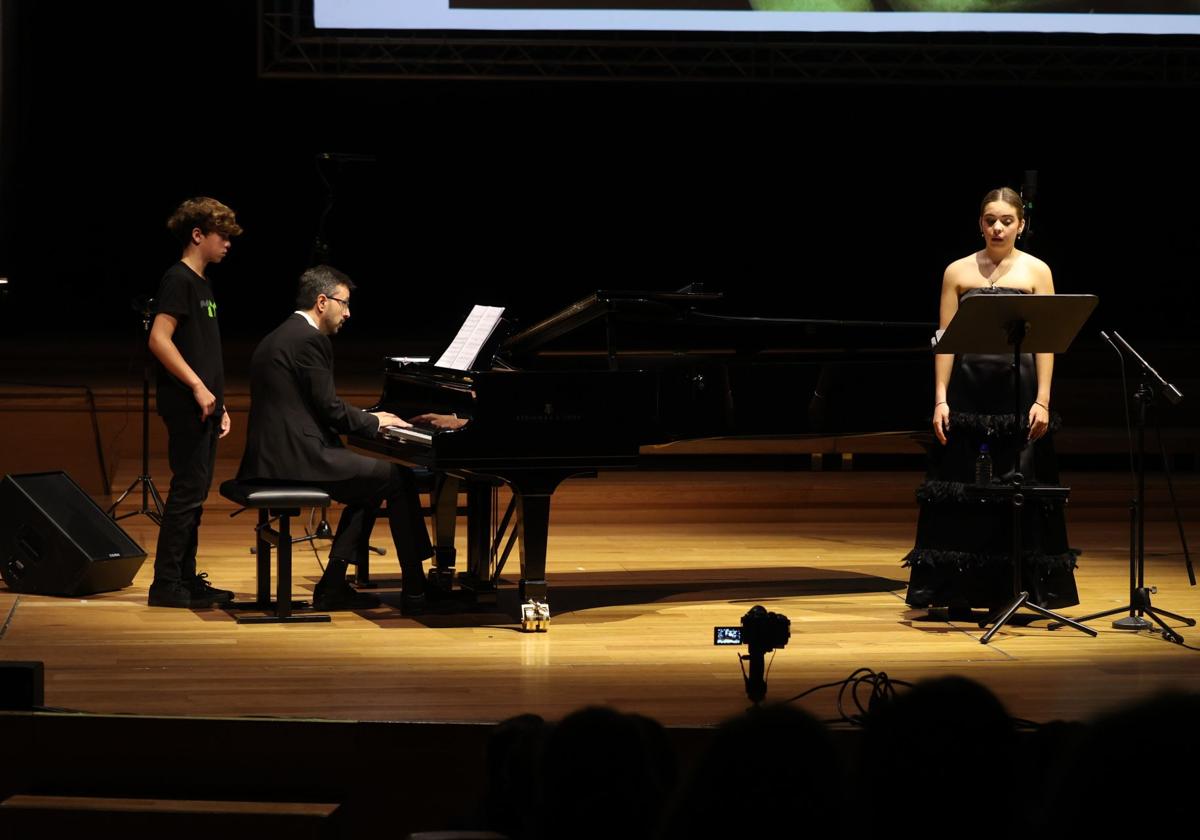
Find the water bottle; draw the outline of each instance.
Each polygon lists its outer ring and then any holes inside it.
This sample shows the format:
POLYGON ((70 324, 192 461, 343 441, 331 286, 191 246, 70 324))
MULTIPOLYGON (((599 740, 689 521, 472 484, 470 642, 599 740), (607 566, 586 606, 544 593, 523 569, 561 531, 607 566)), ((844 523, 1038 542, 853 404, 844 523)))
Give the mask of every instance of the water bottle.
POLYGON ((988 444, 980 445, 979 454, 975 462, 975 481, 976 485, 987 485, 991 483, 993 476, 993 463, 988 444))

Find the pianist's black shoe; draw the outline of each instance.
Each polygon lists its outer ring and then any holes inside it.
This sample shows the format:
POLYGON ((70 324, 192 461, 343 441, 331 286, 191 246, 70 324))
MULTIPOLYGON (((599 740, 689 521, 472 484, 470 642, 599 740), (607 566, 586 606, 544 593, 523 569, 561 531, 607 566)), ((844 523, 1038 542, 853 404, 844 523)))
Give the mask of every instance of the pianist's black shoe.
POLYGON ((379 606, 380 600, 373 595, 355 590, 340 576, 330 578, 322 578, 316 585, 313 592, 313 609, 320 611, 329 611, 367 609, 379 606))
POLYGON ((213 587, 207 580, 208 574, 203 572, 198 574, 193 579, 186 581, 182 584, 189 592, 192 606, 196 607, 203 606, 227 604, 233 600, 234 592, 213 587))

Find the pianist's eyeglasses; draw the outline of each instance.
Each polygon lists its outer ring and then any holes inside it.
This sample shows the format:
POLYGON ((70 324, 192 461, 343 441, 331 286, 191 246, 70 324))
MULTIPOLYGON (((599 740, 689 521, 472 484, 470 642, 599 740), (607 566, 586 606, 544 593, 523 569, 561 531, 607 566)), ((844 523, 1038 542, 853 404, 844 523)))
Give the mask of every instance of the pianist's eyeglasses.
POLYGON ((326 295, 327 299, 339 302, 339 303, 348 308, 349 308, 349 301, 345 299, 338 298, 333 296, 326 295))

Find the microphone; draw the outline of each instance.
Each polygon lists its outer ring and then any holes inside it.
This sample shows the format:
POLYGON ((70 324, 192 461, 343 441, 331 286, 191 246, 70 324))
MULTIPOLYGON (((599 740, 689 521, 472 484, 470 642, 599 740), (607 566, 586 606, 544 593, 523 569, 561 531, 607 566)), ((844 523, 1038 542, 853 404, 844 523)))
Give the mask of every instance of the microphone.
POLYGON ((1023 184, 1021 190, 1021 196, 1030 209, 1036 196, 1037 184, 1037 170, 1025 170, 1024 175, 1023 184))
POLYGON ((1120 334, 1114 331, 1114 337, 1133 359, 1138 362, 1147 374, 1156 381, 1164 397, 1173 405, 1179 404, 1183 399, 1183 394, 1172 384, 1168 382, 1144 359, 1140 355, 1120 334))
POLYGON ((153 297, 146 295, 138 295, 131 298, 130 303, 131 308, 144 316, 147 316, 155 313, 156 305, 156 301, 153 297))
POLYGON ((318 160, 325 160, 343 163, 373 163, 377 161, 376 155, 357 153, 321 152, 316 155, 318 160))

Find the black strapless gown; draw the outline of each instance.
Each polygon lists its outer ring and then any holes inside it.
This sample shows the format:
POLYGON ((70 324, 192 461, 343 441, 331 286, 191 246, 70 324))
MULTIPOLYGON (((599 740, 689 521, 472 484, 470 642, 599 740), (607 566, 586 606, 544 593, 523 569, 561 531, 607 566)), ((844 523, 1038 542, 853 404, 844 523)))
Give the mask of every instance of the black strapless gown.
MULTIPOLYGON (((1011 549, 1012 545, 1011 509, 1006 498, 984 501, 967 497, 963 486, 974 482, 975 464, 981 444, 988 443, 997 477, 1009 476, 1018 468, 1027 483, 1057 484, 1059 480, 1052 435, 1060 420, 1052 414, 1050 432, 1031 445, 1026 442, 1028 410, 1037 396, 1037 380, 1033 354, 1023 354, 1021 361, 1021 415, 1014 418, 1012 355, 965 354, 956 356, 946 396, 951 410, 948 445, 932 444, 927 477, 916 493, 920 508, 915 545, 902 562, 911 570, 906 602, 913 607, 996 608, 1012 599, 1011 549)), ((1075 557, 1068 546, 1063 502, 1038 499, 1027 502, 1023 509, 1023 586, 1034 603, 1054 610, 1079 603, 1074 577, 1075 557)), ((962 298, 978 294, 1020 294, 1021 290, 998 287, 968 290, 962 298)))

